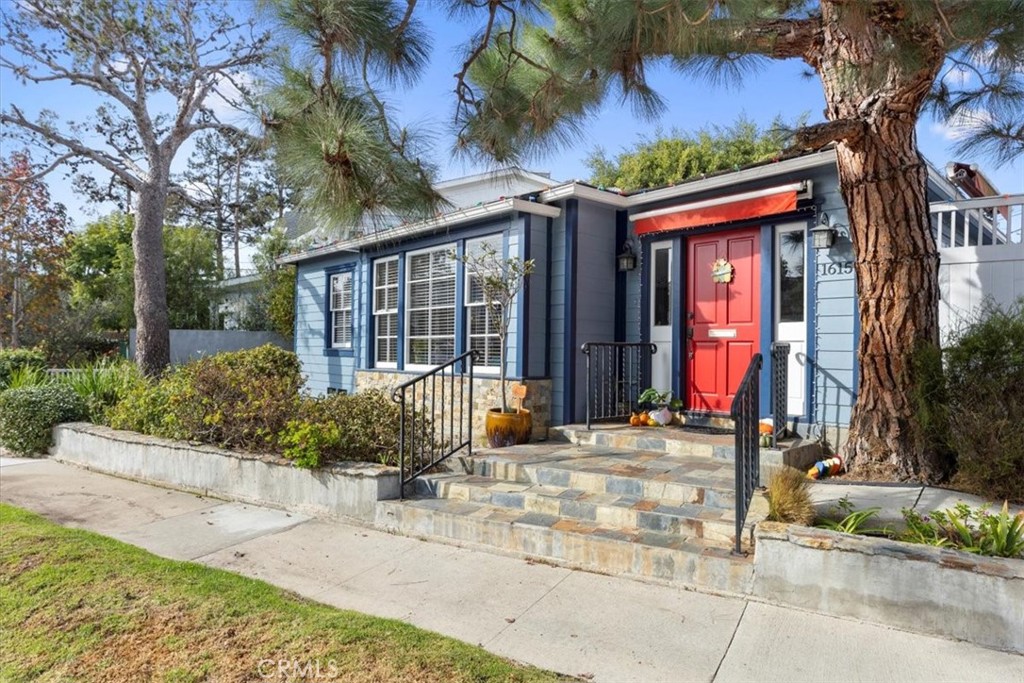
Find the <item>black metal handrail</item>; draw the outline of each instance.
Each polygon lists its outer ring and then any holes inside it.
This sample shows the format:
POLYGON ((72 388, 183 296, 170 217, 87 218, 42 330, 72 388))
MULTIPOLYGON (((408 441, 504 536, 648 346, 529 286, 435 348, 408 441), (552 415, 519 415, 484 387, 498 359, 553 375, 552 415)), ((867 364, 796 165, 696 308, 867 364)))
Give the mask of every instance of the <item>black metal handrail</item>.
POLYGON ((404 498, 406 486, 423 473, 464 448, 472 455, 473 362, 476 351, 468 351, 396 387, 391 398, 400 405, 399 446, 399 463, 401 478, 400 497, 404 498))
POLYGON ((654 343, 630 342, 587 342, 581 345, 581 351, 586 357, 586 425, 589 430, 594 420, 628 417, 637 405, 640 393, 651 384, 651 357, 658 351, 654 343))
POLYGON ((760 374, 763 364, 762 355, 758 353, 753 356, 733 399, 730 414, 735 424, 735 554, 742 554, 741 543, 744 524, 755 489, 759 487, 759 424, 760 374))
POLYGON ((771 358, 772 362, 771 377, 771 405, 773 420, 772 446, 776 447, 780 438, 784 438, 787 430, 786 426, 788 394, 788 362, 790 347, 789 343, 775 342, 771 346, 771 358))

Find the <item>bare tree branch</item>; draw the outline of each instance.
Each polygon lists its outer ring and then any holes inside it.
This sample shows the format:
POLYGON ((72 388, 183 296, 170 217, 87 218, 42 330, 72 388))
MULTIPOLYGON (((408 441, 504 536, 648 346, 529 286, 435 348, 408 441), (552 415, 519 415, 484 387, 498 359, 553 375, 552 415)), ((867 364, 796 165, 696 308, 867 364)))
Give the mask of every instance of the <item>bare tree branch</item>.
POLYGON ((12 114, 0 113, 0 122, 17 126, 33 133, 48 141, 66 148, 70 152, 64 155, 66 161, 75 157, 81 157, 97 163, 135 189, 146 179, 131 174, 124 169, 122 161, 111 156, 100 150, 94 149, 53 129, 42 126, 27 119, 18 107, 11 105, 12 114))

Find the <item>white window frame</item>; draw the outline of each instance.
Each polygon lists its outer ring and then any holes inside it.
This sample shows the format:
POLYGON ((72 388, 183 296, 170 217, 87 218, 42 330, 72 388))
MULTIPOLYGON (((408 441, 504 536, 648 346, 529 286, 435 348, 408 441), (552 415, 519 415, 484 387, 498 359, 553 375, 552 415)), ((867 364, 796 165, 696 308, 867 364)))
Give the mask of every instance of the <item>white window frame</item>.
POLYGON ((374 345, 373 349, 374 367, 381 368, 397 368, 397 358, 402 336, 398 330, 398 295, 401 290, 401 283, 397 274, 399 261, 398 255, 374 260, 371 274, 373 285, 372 315, 373 323, 374 345), (396 356, 394 361, 381 361, 379 357, 379 348, 378 341, 383 338, 395 340, 396 356), (395 263, 396 277, 394 285, 378 285, 377 267, 395 263), (395 332, 394 337, 389 336, 383 337, 379 336, 378 318, 387 315, 393 315, 395 322, 395 332), (394 308, 378 308, 378 293, 393 287, 395 291, 396 299, 394 308))
MULTIPOLYGON (((411 346, 414 338, 412 334, 411 318, 414 311, 423 310, 418 308, 414 309, 412 303, 411 289, 413 282, 411 262, 414 257, 430 253, 438 252, 453 253, 455 249, 455 244, 444 245, 406 252, 404 257, 406 261, 403 288, 405 299, 404 329, 401 341, 404 352, 404 369, 421 371, 433 369, 438 365, 411 362, 412 357, 411 346)), ((453 323, 458 312, 458 292, 454 291, 452 307, 453 314, 453 323)), ((453 324, 453 329, 451 337, 454 351, 457 347, 457 324, 453 324)), ((452 266, 455 271, 452 277, 455 283, 458 279, 458 269, 456 260, 452 258, 452 266)), ((437 335, 429 334, 425 335, 416 335, 416 339, 448 338, 437 335)))
MULTIPOLYGON (((472 316, 477 312, 472 309, 479 309, 489 320, 493 313, 489 308, 486 301, 472 302, 470 300, 472 274, 467 269, 463 276, 464 307, 466 312, 465 325, 465 348, 468 352, 472 347, 472 338, 477 337, 495 337, 495 341, 500 345, 501 341, 493 334, 476 335, 472 334, 472 316)), ((496 250, 500 256, 504 255, 505 246, 503 233, 496 233, 477 238, 469 239, 465 241, 465 253, 469 254, 474 244, 489 242, 496 243, 496 250)), ((498 364, 490 365, 479 363, 474 363, 474 370, 484 374, 491 374, 498 375, 500 371, 500 359, 498 364)))
POLYGON ((353 349, 354 330, 353 319, 354 289, 353 270, 345 270, 340 272, 331 273, 329 277, 329 294, 328 298, 329 312, 329 331, 330 335, 328 348, 348 351, 353 349), (340 316, 343 320, 347 317, 348 342, 337 342, 340 316), (342 292, 340 305, 336 305, 336 287, 338 282, 341 282, 342 292), (345 283, 347 281, 348 293, 348 300, 346 307, 344 291, 345 283))

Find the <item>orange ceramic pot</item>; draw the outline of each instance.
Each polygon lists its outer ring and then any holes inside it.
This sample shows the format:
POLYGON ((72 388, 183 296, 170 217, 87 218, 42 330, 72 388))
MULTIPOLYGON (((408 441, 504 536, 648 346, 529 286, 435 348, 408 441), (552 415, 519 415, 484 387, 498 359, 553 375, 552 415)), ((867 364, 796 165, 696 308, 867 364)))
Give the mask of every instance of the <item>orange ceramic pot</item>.
POLYGON ((524 409, 519 412, 503 413, 500 408, 492 408, 486 413, 485 428, 489 447, 496 448, 528 443, 532 432, 532 416, 529 410, 524 409))

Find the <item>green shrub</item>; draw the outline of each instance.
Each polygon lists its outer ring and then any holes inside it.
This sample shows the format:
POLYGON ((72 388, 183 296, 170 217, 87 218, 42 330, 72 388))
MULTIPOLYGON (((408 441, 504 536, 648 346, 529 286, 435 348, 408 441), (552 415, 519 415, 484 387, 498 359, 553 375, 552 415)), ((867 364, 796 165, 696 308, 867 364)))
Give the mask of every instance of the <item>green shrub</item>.
POLYGON ((301 420, 293 420, 288 422, 279 436, 278 441, 283 448, 283 455, 292 460, 296 466, 306 468, 315 468, 321 466, 324 455, 338 452, 341 444, 341 431, 338 425, 330 423, 318 423, 301 420))
POLYGON ((69 386, 82 398, 87 411, 86 417, 92 422, 101 424, 106 422, 106 414, 108 410, 125 399, 132 391, 144 381, 135 365, 127 362, 102 362, 81 368, 59 379, 69 386))
POLYGON ((8 389, 15 389, 46 385, 52 383, 54 380, 46 369, 40 368, 33 365, 27 365, 15 368, 11 372, 6 387, 8 389))
POLYGON ((296 418, 303 381, 297 356, 273 346, 267 345, 255 349, 219 354, 191 362, 171 372, 157 383, 144 385, 129 392, 123 401, 109 412, 111 426, 169 438, 182 439, 247 450, 266 451, 276 448, 278 437, 289 421, 296 418))
POLYGON ((187 438, 171 409, 171 396, 181 391, 180 387, 181 381, 177 373, 173 372, 158 381, 150 381, 144 380, 129 390, 123 398, 106 412, 106 422, 111 428, 133 431, 148 435, 173 439, 183 439, 187 438))
POLYGON ((23 368, 34 368, 43 371, 46 367, 46 358, 42 352, 34 349, 12 349, 0 351, 0 389, 9 387, 12 375, 17 371, 23 368))
POLYGON ((400 407, 381 391, 370 390, 353 394, 333 394, 326 397, 303 400, 300 411, 300 420, 321 426, 322 434, 328 425, 337 426, 339 434, 336 441, 325 441, 321 443, 320 464, 336 461, 370 461, 385 464, 397 464, 398 454, 400 407))
POLYGON ((62 422, 81 420, 85 413, 85 408, 79 396, 69 387, 63 384, 55 383, 47 385, 6 390, 0 393, 0 445, 18 454, 27 455, 45 452, 52 443, 52 427, 62 422))
POLYGON ((188 439, 229 447, 260 451, 273 446, 277 436, 289 421, 296 417, 299 403, 299 392, 303 383, 297 357, 276 347, 268 345, 256 349, 215 355, 189 363, 180 369, 181 389, 169 396, 169 409, 188 439))
MULTIPOLYGON (((280 434, 278 444, 285 456, 294 460, 297 466, 314 467, 341 461, 366 461, 389 465, 398 465, 401 408, 386 394, 378 390, 370 390, 353 394, 334 394, 320 398, 303 398, 299 406, 298 419, 291 421, 280 434)), ((417 442, 427 452, 441 450, 446 444, 432 438, 432 419, 416 413, 407 420, 407 431, 417 431, 417 442)))
POLYGON ((945 351, 945 388, 949 428, 949 445, 956 454, 957 472, 953 481, 956 488, 988 498, 1003 499, 1018 503, 1024 503, 1024 410, 1024 298, 1006 310, 990 305, 986 306, 979 320, 965 329, 945 351))
POLYGON ((906 542, 923 543, 940 547, 950 547, 967 552, 988 556, 1009 557, 1024 557, 1024 512, 1013 516, 1009 512, 1008 505, 1005 501, 999 513, 991 514, 986 506, 973 508, 961 502, 949 509, 932 511, 929 516, 923 517, 911 510, 903 509, 903 515, 908 528, 898 538, 906 542))

